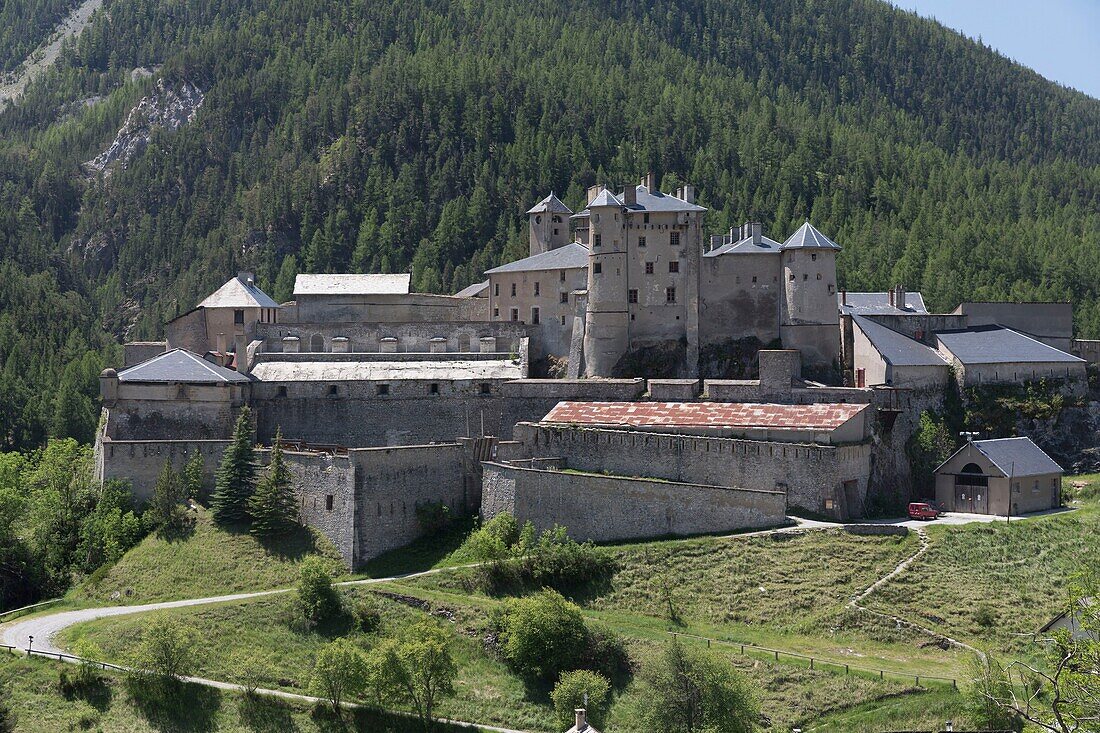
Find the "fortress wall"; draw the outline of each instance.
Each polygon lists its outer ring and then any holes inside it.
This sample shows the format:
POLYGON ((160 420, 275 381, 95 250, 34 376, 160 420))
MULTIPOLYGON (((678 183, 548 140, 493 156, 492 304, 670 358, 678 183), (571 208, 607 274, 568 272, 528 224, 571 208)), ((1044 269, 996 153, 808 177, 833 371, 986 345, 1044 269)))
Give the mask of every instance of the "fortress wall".
POLYGON ((874 321, 904 335, 934 346, 935 342, 934 331, 963 329, 968 327, 968 316, 956 314, 922 314, 900 315, 871 314, 866 316, 870 320, 874 321))
POLYGON ((458 443, 370 449, 350 451, 350 458, 355 468, 356 518, 355 567, 387 551, 406 545, 420 536, 423 532, 416 515, 417 505, 439 502, 445 503, 454 515, 461 515, 476 508, 464 465, 463 447, 458 443))
POLYGON ((783 286, 779 281, 781 259, 775 251, 764 254, 737 254, 701 258, 701 290, 700 339, 703 345, 720 343, 727 339, 754 337, 766 344, 779 338, 780 297, 783 286))
POLYGON ((1084 359, 1090 364, 1095 364, 1100 363, 1100 340, 1093 340, 1073 339, 1070 353, 1080 358, 1084 359))
MULTIPOLYGON (((355 490, 356 471, 350 457, 327 454, 284 451, 284 456, 294 478, 294 487, 298 497, 302 522, 320 532, 333 543, 349 568, 355 568, 356 509, 355 490)), ((267 463, 271 451, 265 449, 262 453, 262 462, 267 463)))
POLYGON ((197 450, 204 458, 204 488, 209 491, 213 488, 214 474, 229 440, 144 440, 140 441, 100 439, 96 448, 96 479, 103 481, 115 479, 130 481, 136 502, 141 503, 151 498, 156 481, 166 461, 171 462, 174 470, 180 471, 193 453, 197 450))
POLYGON ((205 308, 196 308, 165 323, 166 349, 183 348, 200 354, 205 352, 208 345, 205 308))
POLYGON ((786 404, 805 404, 836 403, 867 404, 873 401, 873 390, 847 387, 798 387, 784 390, 761 386, 759 380, 704 380, 704 389, 703 394, 706 399, 719 402, 748 402, 786 404))
MULTIPOLYGON (((287 336, 299 336, 301 352, 309 352, 313 335, 321 335, 325 352, 331 352, 331 339, 338 336, 349 338, 348 351, 366 353, 380 352, 380 339, 384 337, 398 338, 397 353, 411 352, 420 353, 429 352, 431 339, 439 337, 447 338, 446 352, 477 353, 480 349, 480 338, 490 336, 497 338, 497 351, 506 353, 521 348, 521 340, 528 336, 528 328, 524 323, 479 321, 475 320, 432 323, 420 322, 282 322, 275 324, 256 324, 256 338, 264 340, 264 351, 279 353, 283 350, 282 339, 287 336)), ((462 299, 484 301, 485 299, 462 299)))
POLYGON ((522 424, 515 427, 515 438, 525 443, 524 457, 564 457, 570 467, 582 471, 657 478, 672 481, 759 490, 787 492, 788 505, 841 518, 861 514, 870 475, 871 446, 866 443, 838 446, 785 443, 745 439, 674 435, 602 429, 558 427, 522 424))
POLYGON ((570 473, 486 462, 484 469, 483 517, 488 518, 504 511, 511 512, 520 522, 531 521, 539 531, 560 524, 566 526, 571 537, 578 540, 606 541, 664 536, 725 532, 746 528, 772 526, 783 523, 786 498, 782 492, 748 490, 617 476, 570 473))
POLYGON ((635 378, 631 379, 576 379, 546 380, 524 379, 506 382, 501 385, 502 403, 501 432, 498 436, 505 439, 512 437, 512 428, 517 423, 541 420, 559 401, 629 401, 641 399, 646 389, 645 379, 635 378))

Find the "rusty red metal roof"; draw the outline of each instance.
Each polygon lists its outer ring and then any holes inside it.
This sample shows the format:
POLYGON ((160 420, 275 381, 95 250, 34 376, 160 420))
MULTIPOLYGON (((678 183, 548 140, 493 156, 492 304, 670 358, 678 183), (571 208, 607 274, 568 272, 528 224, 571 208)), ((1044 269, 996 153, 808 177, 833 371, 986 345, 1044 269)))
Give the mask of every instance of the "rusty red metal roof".
POLYGON ((542 422, 593 425, 737 428, 759 428, 797 430, 832 430, 838 428, 867 408, 866 404, 829 403, 798 405, 743 403, 692 402, 560 402, 543 418, 542 422))

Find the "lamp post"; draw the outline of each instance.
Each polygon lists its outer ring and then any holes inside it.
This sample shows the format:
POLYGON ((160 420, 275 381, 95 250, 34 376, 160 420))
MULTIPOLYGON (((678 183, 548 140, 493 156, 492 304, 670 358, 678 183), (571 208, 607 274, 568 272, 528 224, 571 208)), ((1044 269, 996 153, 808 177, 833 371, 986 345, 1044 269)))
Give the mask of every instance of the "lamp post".
POLYGON ((29 657, 32 653, 33 642, 34 636, 29 634, 28 639, 27 654, 29 657))

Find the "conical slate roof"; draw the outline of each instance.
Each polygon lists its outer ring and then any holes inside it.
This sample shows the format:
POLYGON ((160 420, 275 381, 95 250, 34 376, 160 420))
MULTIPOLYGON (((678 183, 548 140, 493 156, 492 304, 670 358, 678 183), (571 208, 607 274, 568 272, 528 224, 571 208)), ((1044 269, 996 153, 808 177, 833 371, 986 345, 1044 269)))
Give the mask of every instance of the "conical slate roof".
POLYGON ((807 221, 781 245, 781 250, 809 248, 840 250, 841 248, 838 244, 824 235, 807 221))
POLYGON ((561 213, 570 215, 573 213, 552 191, 548 196, 539 202, 525 213, 527 214, 544 213, 561 213))

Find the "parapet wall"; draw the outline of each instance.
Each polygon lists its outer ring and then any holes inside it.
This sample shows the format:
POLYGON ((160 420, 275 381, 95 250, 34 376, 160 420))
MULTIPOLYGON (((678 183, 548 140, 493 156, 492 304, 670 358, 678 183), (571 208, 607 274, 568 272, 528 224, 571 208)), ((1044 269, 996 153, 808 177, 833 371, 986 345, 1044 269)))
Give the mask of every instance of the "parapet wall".
POLYGON ((748 490, 686 483, 541 469, 487 462, 484 466, 484 492, 481 515, 487 519, 501 512, 511 512, 520 522, 531 521, 539 531, 560 524, 566 526, 570 536, 578 540, 607 541, 665 536, 725 532, 778 525, 784 521, 785 497, 782 492, 748 490))
POLYGON ((257 323, 255 337, 264 341, 264 352, 283 352, 285 337, 297 337, 299 352, 333 352, 333 339, 339 337, 346 339, 347 352, 366 353, 378 353, 383 351, 383 338, 397 340, 389 343, 396 353, 429 353, 434 339, 446 338, 446 342, 436 342, 437 347, 447 352, 470 353, 478 352, 482 349, 481 338, 495 338, 494 351, 519 352, 522 339, 528 337, 529 328, 524 323, 505 321, 458 321, 434 323, 414 322, 397 323, 359 322, 306 322, 302 323, 282 322, 275 324, 257 323))
POLYGON ((631 476, 643 474, 647 477, 696 484, 785 492, 790 506, 845 519, 862 513, 870 471, 871 446, 867 443, 839 446, 677 435, 593 428, 546 426, 527 423, 515 426, 515 438, 523 443, 523 458, 563 457, 570 467, 581 471, 631 476))
POLYGON ((204 464, 204 488, 209 490, 213 487, 214 473, 229 442, 225 440, 156 440, 138 441, 105 439, 101 437, 97 440, 95 476, 98 481, 121 480, 130 481, 136 502, 141 503, 151 498, 156 481, 167 460, 176 472, 182 470, 188 459, 196 452, 203 456, 204 464))
MULTIPOLYGON (((294 478, 294 486, 299 502, 299 508, 303 524, 314 528, 332 542, 349 568, 355 568, 356 510, 355 485, 355 470, 350 456, 338 456, 324 453, 284 451, 284 457, 294 478)), ((270 450, 262 450, 263 462, 268 463, 270 450)))

